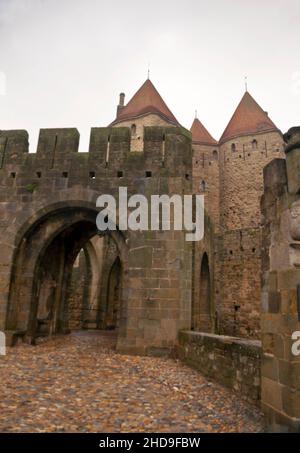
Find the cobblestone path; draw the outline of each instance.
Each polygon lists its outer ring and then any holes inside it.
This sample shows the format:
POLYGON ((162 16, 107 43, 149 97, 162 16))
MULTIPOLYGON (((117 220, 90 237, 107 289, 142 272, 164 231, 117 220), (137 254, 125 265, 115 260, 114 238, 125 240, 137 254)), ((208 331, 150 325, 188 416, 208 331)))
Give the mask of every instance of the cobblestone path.
POLYGON ((0 432, 261 432, 263 428, 261 412, 255 407, 244 402, 236 395, 219 385, 211 382, 195 371, 173 359, 128 356, 115 353, 113 332, 86 332, 57 337, 41 341, 37 346, 20 345, 14 348, 9 348, 7 356, 0 357, 0 432))

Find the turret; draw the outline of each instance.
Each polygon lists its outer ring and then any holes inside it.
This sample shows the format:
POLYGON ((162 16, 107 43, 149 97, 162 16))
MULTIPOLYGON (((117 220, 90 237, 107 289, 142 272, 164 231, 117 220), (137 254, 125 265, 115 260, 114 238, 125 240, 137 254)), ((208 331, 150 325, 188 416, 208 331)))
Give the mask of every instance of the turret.
POLYGON ((263 169, 274 157, 283 157, 283 139, 280 131, 266 113, 253 98, 248 91, 246 91, 220 139, 221 191, 221 219, 225 229, 245 228, 258 226, 260 222, 260 211, 259 200, 262 194, 263 176, 263 169))
POLYGON ((117 127, 130 127, 131 131, 131 151, 136 152, 143 152, 144 128, 146 126, 181 126, 160 95, 150 79, 147 79, 126 105, 124 105, 125 97, 124 93, 121 93, 117 112, 117 116, 110 126, 117 127))

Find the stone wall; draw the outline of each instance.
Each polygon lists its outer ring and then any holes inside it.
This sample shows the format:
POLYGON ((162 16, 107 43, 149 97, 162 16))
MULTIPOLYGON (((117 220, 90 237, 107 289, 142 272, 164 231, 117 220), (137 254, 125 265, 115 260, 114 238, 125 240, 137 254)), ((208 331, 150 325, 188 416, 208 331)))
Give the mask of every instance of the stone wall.
POLYGON ((214 333, 216 330, 216 297, 218 294, 218 279, 215 278, 215 269, 218 264, 215 260, 215 255, 214 251, 215 247, 215 238, 214 229, 209 217, 205 216, 205 231, 204 238, 200 241, 193 243, 193 270, 192 291, 193 295, 192 314, 192 322, 191 329, 197 331, 210 332, 214 333), (205 255, 207 255, 208 261, 208 268, 209 276, 208 280, 209 286, 206 290, 207 299, 203 305, 203 284, 202 280, 203 274, 202 266, 205 255))
POLYGON ((210 319, 200 314, 200 323, 197 329, 225 335, 239 336, 245 338, 260 339, 261 247, 261 229, 260 198, 263 192, 263 167, 276 157, 284 157, 282 136, 279 131, 268 133, 237 137, 218 146, 197 145, 193 143, 193 193, 201 193, 201 183, 205 181, 205 209, 207 214, 204 240, 194 246, 193 305, 198 313, 200 309, 201 279, 201 261, 204 253, 207 253, 209 260, 211 286, 210 297, 211 312, 210 319), (235 144, 234 152, 230 147, 235 144))
POLYGON ((83 249, 77 257, 73 267, 70 284, 68 292, 68 302, 69 322, 69 326, 70 330, 78 330, 84 328, 83 322, 84 310, 88 303, 89 284, 88 273, 88 268, 85 253, 83 249))
POLYGON ((193 143, 193 193, 198 194, 203 194, 205 199, 205 209, 210 219, 214 226, 215 231, 218 232, 220 223, 220 186, 219 163, 219 149, 217 145, 202 145, 193 143))
POLYGON ((244 337, 260 338, 260 284, 261 262, 261 224, 260 201, 263 191, 263 167, 276 157, 284 157, 282 134, 278 131, 238 137, 221 144, 219 161, 220 169, 220 223, 221 233, 216 239, 215 257, 216 261, 215 269, 216 289, 217 293, 215 299, 219 330, 218 333, 244 337), (231 150, 234 143, 235 149, 231 150))
POLYGON ((107 312, 109 300, 109 281, 112 268, 116 260, 119 255, 118 249, 113 239, 108 236, 103 238, 104 242, 103 247, 103 263, 101 279, 100 285, 99 300, 99 313, 97 321, 98 326, 102 329, 107 329, 107 312))
POLYGON ((261 318, 263 351, 262 372, 262 405, 270 431, 300 432, 300 356, 292 352, 293 338, 293 332, 300 332, 300 127, 290 130, 285 136, 287 142, 286 153, 286 161, 282 159, 276 159, 265 168, 264 175, 264 193, 261 204, 263 217, 262 290, 262 311, 261 318))
POLYGON ((245 228, 257 227, 260 223, 261 219, 260 208, 260 198, 263 192, 263 168, 276 157, 284 157, 283 142, 282 135, 278 132, 263 133, 236 138, 221 144, 220 149, 220 186, 221 190, 220 195, 220 209, 221 223, 224 231, 245 228), (234 143, 235 151, 231 148, 234 143), (252 145, 256 142, 256 146, 252 145))
POLYGON ((193 193, 205 193, 206 224, 204 241, 194 244, 193 279, 193 312, 199 320, 194 327, 197 330, 254 339, 260 339, 261 247, 261 227, 260 198, 263 192, 263 167, 276 157, 284 157, 282 136, 279 131, 238 137, 215 146, 193 144, 193 193), (210 275, 210 317, 200 313, 201 277, 201 263, 204 253, 208 254, 210 275), (205 190, 201 191, 203 180, 205 184, 205 190), (233 152, 231 144, 236 145, 233 152))
POLYGON ((218 236, 215 241, 216 260, 215 273, 217 279, 215 300, 218 325, 218 333, 228 335, 239 336, 245 338, 260 338, 260 303, 261 281, 260 273, 261 263, 261 229, 258 227, 230 231, 218 236))
POLYGON ((260 397, 260 389, 261 381, 260 377, 261 359, 261 344, 259 341, 247 340, 226 336, 220 336, 208 333, 187 331, 181 331, 179 334, 179 345, 178 352, 180 359, 189 365, 198 370, 206 376, 235 391, 249 401, 253 401, 258 404, 260 397))
POLYGON ((167 127, 171 125, 158 115, 154 114, 147 114, 147 115, 132 119, 131 120, 121 121, 112 127, 126 127, 130 128, 130 132, 131 138, 130 148, 131 152, 142 152, 144 145, 144 127, 149 127, 156 126, 167 127))

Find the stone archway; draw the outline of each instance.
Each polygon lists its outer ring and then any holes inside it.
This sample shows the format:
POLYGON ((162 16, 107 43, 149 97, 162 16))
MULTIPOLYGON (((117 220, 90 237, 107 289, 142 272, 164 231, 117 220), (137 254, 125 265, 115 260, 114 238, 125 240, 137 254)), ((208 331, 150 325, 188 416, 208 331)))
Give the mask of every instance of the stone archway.
POLYGON ((100 310, 101 290, 103 271, 107 266, 103 259, 103 253, 105 246, 104 237, 100 237, 96 235, 89 240, 80 251, 76 258, 72 269, 71 282, 67 296, 68 300, 69 322, 69 326, 71 330, 90 329, 96 329, 100 327, 98 322, 100 310))
MULTIPOLYGON (((97 233, 95 219, 98 211, 90 208, 79 206, 66 206, 51 210, 39 218, 20 236, 20 240, 14 256, 6 324, 6 330, 15 332, 25 336, 29 342, 34 341, 40 327, 47 333, 68 332, 68 316, 67 295, 74 261, 79 252, 97 233), (43 326, 38 325, 44 320, 43 326)), ((121 257, 126 262, 124 254, 126 247, 123 239, 118 231, 110 232, 116 242, 121 257)))

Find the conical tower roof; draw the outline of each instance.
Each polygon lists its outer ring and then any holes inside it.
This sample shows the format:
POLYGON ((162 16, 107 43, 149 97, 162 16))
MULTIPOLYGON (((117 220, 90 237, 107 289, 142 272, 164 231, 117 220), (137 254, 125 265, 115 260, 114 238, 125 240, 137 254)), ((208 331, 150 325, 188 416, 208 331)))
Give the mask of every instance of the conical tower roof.
POLYGON ((267 114, 259 105, 250 94, 246 91, 225 130, 220 140, 221 143, 239 136, 255 134, 258 133, 279 130, 268 116, 267 114))
POLYGON ((134 119, 143 116, 147 114, 157 114, 163 119, 170 123, 175 125, 179 125, 178 121, 167 106, 150 79, 147 79, 144 83, 127 104, 119 112, 117 118, 113 121, 112 125, 128 120, 134 119))
POLYGON ((198 144, 212 145, 216 145, 217 141, 213 138, 204 126, 199 120, 198 118, 195 118, 191 127, 190 131, 192 134, 192 142, 198 144))

